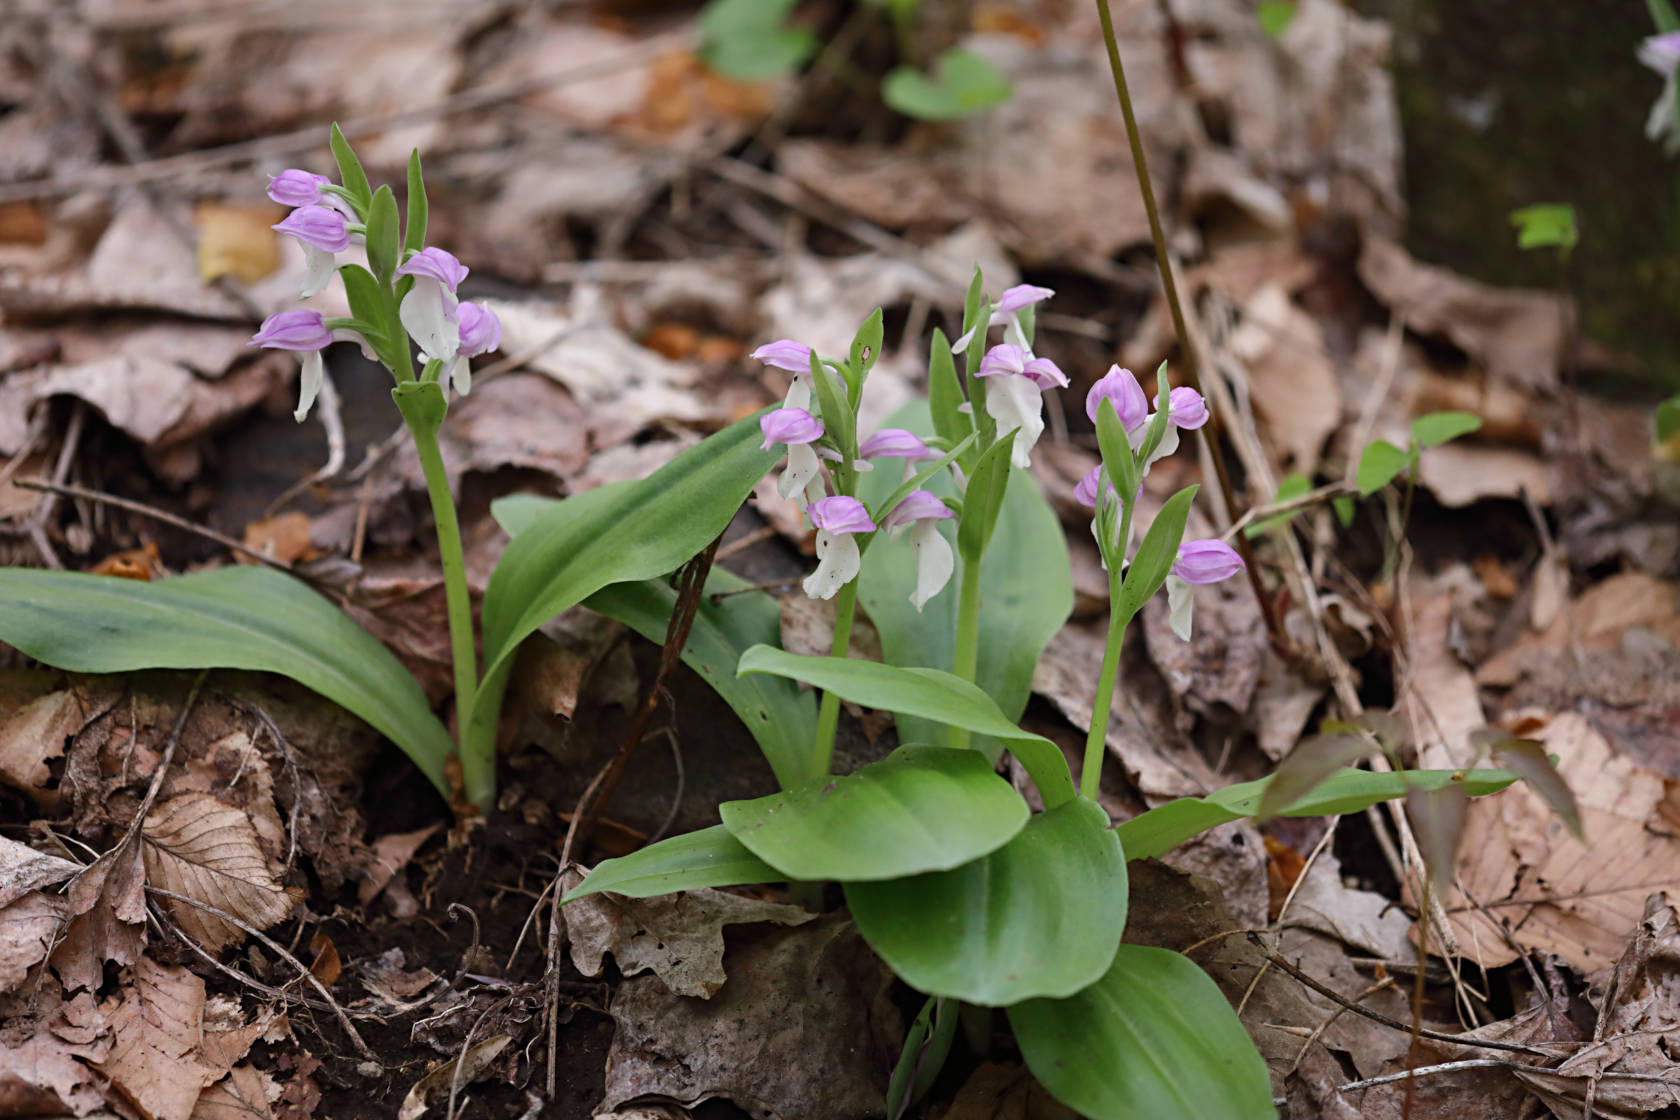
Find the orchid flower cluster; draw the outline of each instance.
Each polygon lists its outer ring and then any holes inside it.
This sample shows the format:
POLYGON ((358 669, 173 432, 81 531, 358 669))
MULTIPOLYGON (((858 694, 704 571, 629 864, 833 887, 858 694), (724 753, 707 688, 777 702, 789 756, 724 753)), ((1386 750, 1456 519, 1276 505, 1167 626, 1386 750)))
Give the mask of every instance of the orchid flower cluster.
MULTIPOLYGON (((1154 403, 1159 412, 1151 412, 1143 387, 1131 371, 1115 365, 1087 392, 1086 411, 1093 424, 1099 424, 1099 413, 1106 402, 1125 435, 1125 449, 1104 447, 1105 461, 1087 472, 1074 491, 1077 502, 1094 511, 1093 529, 1106 569, 1115 574, 1124 570, 1135 524, 1131 509, 1141 494, 1142 480, 1153 464, 1178 449, 1178 429, 1195 430, 1205 425, 1210 417, 1205 401, 1195 389, 1180 386, 1169 391, 1164 410, 1159 392, 1154 403), (1136 482, 1125 500, 1115 488, 1107 460, 1110 450, 1131 461, 1118 469, 1136 482), (1099 487, 1103 492, 1102 507, 1098 508, 1099 487)), ((1181 542, 1166 581, 1171 628, 1182 641, 1191 637, 1194 599, 1191 587, 1220 582, 1243 570, 1243 562, 1231 546, 1216 538, 1181 542)), ((1159 380, 1164 380, 1164 362, 1159 380)))
MULTIPOLYGON (((426 208, 417 155, 411 160, 409 220, 405 238, 398 248, 395 203, 388 188, 373 193, 357 165, 340 186, 323 174, 292 168, 270 177, 268 198, 294 209, 272 229, 295 239, 303 248, 308 270, 299 297, 305 300, 324 291, 335 273, 343 274, 353 316, 330 319, 311 309, 288 310, 269 316, 248 345, 297 352, 302 356, 299 402, 293 418, 304 421, 324 382, 323 350, 334 341, 355 341, 369 359, 383 362, 399 382, 416 380, 409 354, 410 339, 418 348, 424 367, 421 380, 445 380, 462 396, 471 390, 469 359, 500 347, 501 323, 485 304, 459 301, 457 292, 469 269, 445 249, 424 246, 426 208), (354 244, 364 248, 372 270, 340 259, 354 244)), ((335 152, 342 146, 342 136, 334 129, 335 152)))

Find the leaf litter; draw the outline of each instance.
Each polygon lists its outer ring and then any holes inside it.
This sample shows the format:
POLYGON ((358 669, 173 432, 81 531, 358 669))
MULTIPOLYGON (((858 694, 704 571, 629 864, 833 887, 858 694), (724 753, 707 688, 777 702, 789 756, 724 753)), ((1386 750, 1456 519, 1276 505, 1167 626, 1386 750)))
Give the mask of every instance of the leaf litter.
MULTIPOLYGON (((25 562, 91 565, 136 553, 160 573, 231 560, 220 544, 84 499, 50 502, 10 481, 69 481, 182 513, 318 577, 444 696, 448 655, 414 463, 375 452, 390 428, 345 406, 342 464, 287 503, 229 452, 264 428, 291 437, 288 363, 244 351, 256 315, 289 304, 303 261, 263 224, 262 172, 318 159, 318 120, 346 119, 375 167, 397 165, 416 142, 445 174, 432 206, 508 323, 503 366, 452 412, 442 438, 482 570, 501 545, 486 505, 516 487, 559 495, 645 474, 706 432, 780 396, 740 354, 783 335, 843 351, 857 320, 882 304, 890 326, 875 377, 907 397, 936 318, 981 260, 991 281, 1053 282, 1089 312, 1039 324, 1049 353, 1091 376, 1119 356, 1143 373, 1174 350, 1164 306, 1130 259, 1148 239, 1089 10, 988 5, 962 39, 1010 76, 1016 96, 985 120, 844 134, 828 125, 838 88, 825 72, 753 87, 710 75, 691 51, 682 12, 476 9, 416 23, 383 3, 316 25, 290 11, 245 16, 192 0, 161 13, 128 3, 99 6, 81 25, 45 6, 7 36, 0 175, 0 452, 13 462, 0 518, 25 562), (44 45, 77 71, 83 90, 139 125, 139 168, 106 165, 98 115, 65 112, 37 60, 44 45), (87 435, 70 438, 64 399, 83 402, 87 435), (253 139, 256 168, 213 151, 253 139), (413 102, 434 108, 398 123, 383 116, 413 102), (1030 142, 1039 160, 997 160, 1030 142)), ((1334 482, 1369 438, 1403 439, 1414 417, 1450 407, 1480 414, 1483 431, 1423 456, 1411 562, 1382 573, 1368 518, 1339 542, 1322 507, 1278 530, 1303 559, 1278 597, 1289 649, 1270 643, 1246 589, 1204 593, 1193 645, 1166 642, 1154 607, 1124 657, 1129 701, 1111 729, 1103 801, 1116 816, 1260 775, 1357 690, 1393 693, 1428 764, 1468 765, 1472 733, 1493 724, 1553 752, 1581 807, 1585 847, 1526 789, 1469 804, 1446 911, 1460 953, 1505 988, 1513 1016, 1458 1018, 1437 959, 1424 1019, 1445 1033, 1588 1043, 1564 1061, 1418 1078, 1419 1107, 1507 1114, 1531 1091, 1557 1114, 1645 1115, 1667 1106, 1638 1074, 1673 1078, 1658 1041, 1670 1033, 1677 724, 1674 519, 1633 410, 1576 396, 1562 369, 1604 359, 1585 341, 1566 350, 1566 307, 1553 292, 1494 289, 1408 254, 1388 26, 1325 0, 1304 0, 1276 43, 1256 33, 1248 4, 1208 0, 1174 11, 1139 2, 1114 5, 1147 145, 1199 331, 1224 359, 1255 478, 1303 471, 1334 482), (1453 543, 1454 513, 1519 526, 1502 542, 1453 543), (1312 240, 1330 199, 1354 233, 1339 259, 1312 240), (1535 988, 1518 951, 1556 979, 1535 988)), ((0 841, 0 1111, 127 1109, 180 1117, 359 1115, 369 1091, 447 1112, 448 1082, 521 1109, 537 1036, 528 912, 550 878, 569 806, 538 743, 572 761, 613 740, 634 700, 631 645, 577 640, 509 725, 508 818, 473 840, 429 843, 443 820, 363 727, 307 697, 227 674, 199 698, 134 843, 123 845, 183 700, 179 682, 77 680, 30 670, 0 682, 0 782, 21 830, 0 841), (325 934, 344 962, 332 989, 386 1063, 364 1072, 318 993, 297 998, 290 964, 228 917, 297 947, 325 934), (218 958, 217 969, 148 918, 153 914, 218 958), (289 1032, 255 1009, 289 1007, 289 1032)), ((681 1115, 705 1098, 790 1117, 873 1115, 899 1029, 885 974, 840 920, 771 925, 787 906, 704 891, 650 908, 601 895, 592 919, 570 910, 562 1040, 579 1072, 557 1114, 681 1115), (788 992, 818 1014, 805 1034, 784 1030, 788 992)), ((1400 1069, 1406 1036, 1308 992, 1232 931, 1279 921, 1272 947, 1304 972, 1405 1022, 1416 913, 1364 821, 1231 824, 1135 877, 1134 936, 1187 946, 1239 1002, 1293 1115, 1399 1116, 1395 1084, 1341 1093, 1336 1086, 1400 1069)), ((601 836, 647 837, 678 807, 680 827, 699 827, 703 797, 767 792, 728 719, 678 674, 677 761, 661 757, 611 805, 601 836)), ((1103 585, 1079 514, 1063 507, 1082 600, 1040 665, 1029 718, 1071 742, 1089 721, 1103 585)), ((950 1114, 1040 1114, 1031 1084, 1007 1063, 974 1067, 950 1114)), ((1073 396, 1066 427, 1041 446, 1054 501, 1091 465, 1073 396)), ((774 540, 732 561, 768 580, 800 566, 774 540)), ((756 512, 797 546, 805 534, 790 510, 761 497, 756 512)), ((327 461, 330 447, 271 466, 300 483, 327 461)), ((1438 1062, 1476 1051, 1428 1041, 1438 1062)))

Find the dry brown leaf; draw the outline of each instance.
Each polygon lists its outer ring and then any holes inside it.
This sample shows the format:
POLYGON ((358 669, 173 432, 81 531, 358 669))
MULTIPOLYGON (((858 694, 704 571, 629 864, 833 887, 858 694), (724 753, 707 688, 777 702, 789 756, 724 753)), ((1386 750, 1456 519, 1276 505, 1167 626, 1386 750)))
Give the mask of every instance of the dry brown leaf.
POLYGON ((72 689, 50 690, 49 678, 34 674, 7 674, 0 681, 0 761, 0 780, 29 796, 40 808, 50 811, 58 806, 60 795, 48 763, 63 756, 67 741, 81 729, 89 716, 82 700, 72 689))
POLYGON ((46 984, 24 1001, 20 996, 0 997, 0 1117, 87 1116, 107 1103, 105 1085, 88 1063, 102 1062, 112 1048, 108 1026, 90 994, 83 993, 67 1003, 56 985, 46 984))
POLYGON ((82 867, 71 861, 37 851, 22 843, 0 837, 0 907, 4 907, 31 891, 61 883, 78 873, 82 867))
POLYGON ((363 907, 373 901, 396 874, 405 867, 422 845, 443 827, 442 821, 418 830, 383 836, 373 844, 373 858, 358 889, 358 900, 363 907))
POLYGON ((1471 281, 1448 270, 1415 262, 1397 243, 1368 233, 1358 263, 1360 278, 1380 301, 1402 317, 1409 330, 1445 336, 1492 375, 1531 390, 1549 391, 1556 388, 1563 324, 1563 307, 1555 293, 1497 288, 1471 281))
POLYGON ((1452 640, 1454 602, 1447 594, 1415 604, 1406 646, 1407 670, 1402 711, 1408 720, 1417 749, 1418 765, 1424 768, 1452 768, 1470 764, 1474 753, 1470 745, 1471 732, 1487 725, 1475 677, 1459 658, 1452 640))
POLYGON ((1325 443, 1342 421, 1342 404, 1339 382, 1321 330, 1314 319, 1292 303, 1281 285, 1267 284, 1242 306, 1242 321, 1229 339, 1230 350, 1245 363, 1251 384, 1253 404, 1283 462, 1292 471, 1312 475, 1325 443))
POLYGON ((1535 453, 1514 448, 1492 447, 1456 441, 1428 449, 1419 458, 1419 480, 1444 506, 1460 508, 1488 498, 1517 498, 1525 493, 1541 506, 1551 505, 1552 493, 1545 462, 1535 453))
MULTIPOLYGON (((151 884, 209 905, 261 931, 287 917, 302 893, 296 888, 284 888, 274 877, 248 814, 207 794, 191 792, 159 802, 147 816, 142 830, 147 879, 151 884)), ((215 915, 175 900, 165 899, 172 916, 186 934, 211 951, 244 940, 244 931, 215 915)))
POLYGON ((143 956, 135 963, 130 984, 103 1004, 102 1010, 111 1027, 112 1046, 109 1055, 96 1066, 150 1120, 188 1120, 203 1089, 223 1075, 224 1071, 205 1065, 198 1052, 201 1041, 205 991, 203 982, 185 968, 165 966, 143 956))
MULTIPOLYGON (((832 650, 834 627, 837 615, 836 607, 831 600, 813 599, 798 591, 779 596, 781 647, 789 652, 812 656, 828 656, 832 650)), ((856 618, 850 635, 847 656, 877 662, 883 660, 880 638, 872 623, 864 618, 856 618)))
POLYGON ((1058 1102, 1021 1065, 986 1062, 975 1069, 953 1099, 949 1111, 943 1114, 943 1120, 1077 1120, 1077 1113, 1058 1102))
POLYGON ((1458 889, 1446 902, 1464 952, 1491 967, 1516 959, 1505 935, 1525 949, 1554 953, 1587 972, 1609 966, 1641 919, 1645 898, 1657 889, 1680 889, 1680 786, 1619 756, 1581 714, 1558 714, 1536 735, 1548 752, 1559 756, 1558 770, 1576 796, 1587 840, 1583 846, 1538 796, 1522 785, 1471 803, 1458 863, 1458 889), (1485 913, 1468 908, 1468 898, 1480 903, 1485 913))
POLYGON ((606 892, 579 899, 566 907, 566 928, 573 965, 585 976, 600 975, 604 953, 611 952, 621 973, 627 976, 649 971, 660 977, 673 994, 709 999, 716 994, 728 978, 723 967, 725 926, 767 922, 797 927, 815 916, 799 907, 765 902, 710 888, 645 899, 628 898, 606 892))
POLYGON ((608 1060, 602 1112, 646 1096, 664 1097, 686 1106, 722 1096, 757 1116, 782 1120, 822 1117, 832 1120, 867 1120, 884 1114, 884 1088, 902 1041, 902 1020, 890 997, 894 978, 840 914, 830 914, 793 929, 764 926, 733 942, 727 966, 730 979, 709 1001, 677 996, 656 976, 630 977, 618 986, 609 1011, 618 1025, 608 1060))
MULTIPOLYGON (((245 527, 243 543, 249 548, 273 560, 286 564, 313 558, 314 551, 310 544, 310 518, 305 514, 293 511, 281 514, 275 517, 250 523, 245 527)), ((235 554, 235 561, 252 565, 258 562, 254 558, 243 554, 235 554)))
POLYGON ((235 1066, 224 1079, 212 1085, 201 1093, 190 1116, 190 1120, 271 1120, 274 1114, 270 1106, 280 1093, 280 1087, 269 1074, 248 1065, 235 1066))
POLYGON ((35 890, 0 906, 0 993, 8 992, 22 984, 35 966, 45 959, 65 921, 65 907, 59 900, 35 890))
POLYGON ((449 1099, 452 1085, 464 1087, 485 1074, 494 1059, 513 1041, 510 1035, 500 1034, 476 1042, 459 1055, 436 1064, 414 1084, 399 1108, 397 1120, 419 1120, 433 1105, 449 1099))
POLYGON ((245 284, 253 284, 273 274, 281 265, 279 234, 269 227, 285 217, 285 210, 272 205, 233 205, 222 203, 202 203, 194 209, 193 219, 198 231, 198 270, 200 278, 208 283, 227 275, 245 284))
POLYGON ((139 845, 124 839, 73 878, 65 894, 71 920, 49 958, 68 990, 100 988, 103 980, 103 964, 108 961, 121 965, 133 965, 139 958, 146 939, 145 878, 139 845))
POLYGON ((1639 572, 1624 572, 1588 588, 1565 609, 1556 613, 1542 634, 1529 633, 1479 667, 1476 679, 1485 686, 1511 686, 1547 655, 1565 655, 1575 646, 1587 652, 1611 652, 1620 648, 1629 629, 1647 630, 1673 647, 1680 647, 1680 586, 1639 572))

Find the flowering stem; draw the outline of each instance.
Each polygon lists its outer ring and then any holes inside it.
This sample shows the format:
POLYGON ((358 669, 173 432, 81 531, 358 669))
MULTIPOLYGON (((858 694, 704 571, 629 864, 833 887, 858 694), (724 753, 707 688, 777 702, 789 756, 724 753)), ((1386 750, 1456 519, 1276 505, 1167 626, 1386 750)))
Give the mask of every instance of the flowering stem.
MULTIPOLYGON (((980 560, 976 559, 971 562, 965 557, 962 561, 956 640, 953 660, 952 673, 961 679, 973 683, 977 674, 980 595, 980 560)), ((970 733, 967 729, 950 726, 949 741, 951 747, 961 749, 969 747, 970 733)))
MULTIPOLYGON (((1187 385, 1202 395, 1198 367, 1175 282, 1165 238, 1122 63, 1107 0, 1095 0, 1115 88, 1122 111, 1140 191, 1145 206, 1163 288, 1183 358, 1187 385)), ((1288 646, 1271 600, 1264 592, 1248 539, 1239 534, 1234 541, 1271 638, 1280 649, 1288 646)), ((1215 435, 1222 418, 1216 413, 1204 433, 1228 516, 1234 519, 1240 515, 1224 459, 1215 435)))
MULTIPOLYGON (((444 581, 451 642, 457 716, 463 722, 472 711, 478 684, 471 605, 458 520, 437 438, 437 426, 411 414, 409 407, 402 408, 415 443, 433 511, 444 581)), ((492 759, 462 758, 466 800, 486 810, 493 789, 494 771, 492 759)))
MULTIPOLYGON (((1112 700, 1117 683, 1118 668, 1125 630, 1131 619, 1111 610, 1107 639, 1099 673, 1099 679, 1081 769, 1080 795, 1093 801, 1097 797, 1112 700)), ((1118 573, 1110 571, 1110 601, 1117 604, 1122 580, 1118 573)))
MULTIPOLYGON (((814 754, 810 772, 811 777, 822 777, 829 773, 837 727, 840 698, 832 691, 824 693, 820 705, 814 754)), ((858 589, 858 581, 855 577, 841 588, 836 599, 836 617, 830 655, 839 658, 847 657, 858 589)))

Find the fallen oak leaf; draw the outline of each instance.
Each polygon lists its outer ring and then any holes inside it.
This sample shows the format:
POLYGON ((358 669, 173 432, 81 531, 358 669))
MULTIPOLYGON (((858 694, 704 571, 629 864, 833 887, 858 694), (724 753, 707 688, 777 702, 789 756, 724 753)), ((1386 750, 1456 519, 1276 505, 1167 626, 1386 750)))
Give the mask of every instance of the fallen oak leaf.
POLYGON ((109 1078, 115 1088, 150 1120, 189 1120, 201 1092, 226 1072, 204 1064, 200 1054, 205 991, 203 982, 184 968, 166 966, 142 956, 133 967, 132 983, 101 1007, 111 1026, 112 1045, 109 1055, 95 1066, 109 1078))
MULTIPOLYGON (((158 803, 141 827, 147 882, 224 912, 257 929, 266 929, 288 916, 303 892, 282 886, 274 877, 248 814, 207 794, 192 791, 158 803)), ((244 931, 214 914, 167 900, 173 918, 186 934, 212 952, 244 939, 244 931)))

